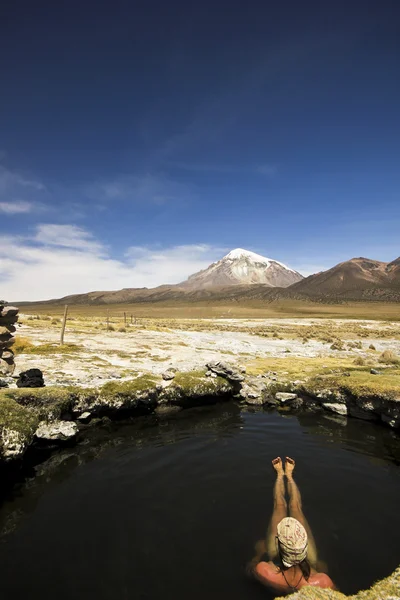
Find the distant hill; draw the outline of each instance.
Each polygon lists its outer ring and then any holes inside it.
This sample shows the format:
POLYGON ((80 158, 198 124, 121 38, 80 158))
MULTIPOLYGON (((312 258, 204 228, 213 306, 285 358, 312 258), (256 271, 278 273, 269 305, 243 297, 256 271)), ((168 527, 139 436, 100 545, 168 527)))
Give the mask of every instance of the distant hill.
MULTIPOLYGON (((268 303, 288 299, 327 303, 340 303, 350 301, 367 301, 400 302, 400 258, 389 263, 363 258, 354 258, 339 264, 328 270, 305 278, 281 263, 241 249, 237 249, 206 269, 189 277, 187 281, 177 285, 164 285, 154 288, 127 288, 115 291, 98 291, 68 296, 43 302, 45 304, 97 305, 147 303, 188 303, 205 302, 210 304, 219 302, 244 304, 255 301, 268 303), (295 283, 289 284, 290 279, 295 283)), ((34 303, 19 302, 20 305, 34 303)))
POLYGON ((399 301, 400 297, 400 258, 390 263, 383 262, 360 257, 341 263, 326 271, 312 275, 291 286, 290 291, 314 297, 331 297, 351 299, 382 299, 399 301))

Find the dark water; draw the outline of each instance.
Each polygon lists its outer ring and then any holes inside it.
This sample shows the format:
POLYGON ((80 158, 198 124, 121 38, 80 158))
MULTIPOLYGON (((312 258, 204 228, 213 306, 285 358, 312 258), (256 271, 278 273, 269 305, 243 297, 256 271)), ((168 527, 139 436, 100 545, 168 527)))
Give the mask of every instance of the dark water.
POLYGON ((0 523, 3 533, 0 542, 1 599, 114 600, 148 599, 201 600, 208 599, 253 600, 270 597, 268 592, 246 578, 244 568, 253 553, 254 543, 264 535, 271 514, 274 474, 269 463, 275 455, 291 455, 297 460, 296 478, 303 496, 303 507, 315 535, 320 555, 328 564, 330 575, 344 593, 354 592, 389 574, 400 562, 400 439, 387 428, 356 420, 311 415, 284 416, 274 412, 242 412, 231 403, 212 408, 185 411, 154 426, 155 418, 141 418, 138 423, 113 425, 103 430, 92 430, 88 441, 74 449, 66 449, 36 467, 36 476, 13 490, 0 509, 0 523))

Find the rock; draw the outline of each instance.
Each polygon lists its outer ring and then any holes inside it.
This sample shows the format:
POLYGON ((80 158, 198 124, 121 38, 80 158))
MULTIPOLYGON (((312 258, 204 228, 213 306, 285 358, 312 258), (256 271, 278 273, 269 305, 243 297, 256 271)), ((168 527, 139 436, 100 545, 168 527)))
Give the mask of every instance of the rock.
POLYGON ((0 317, 4 318, 13 317, 17 317, 18 313, 19 313, 19 309, 15 307, 11 306, 6 306, 1 310, 0 315, 0 317))
POLYGON ((382 422, 386 423, 388 425, 393 428, 399 428, 400 426, 400 418, 396 418, 392 416, 384 414, 382 414, 381 417, 382 422))
POLYGON ((373 368, 370 369, 370 374, 376 375, 380 375, 381 373, 377 370, 373 368))
POLYGON ((212 361, 206 365, 209 370, 218 375, 225 378, 229 381, 235 381, 240 382, 244 380, 243 375, 234 367, 223 361, 212 361))
POLYGON ((31 443, 38 424, 38 418, 32 411, 18 404, 13 400, 3 397, 0 403, 0 459, 7 461, 13 460, 21 458, 27 448, 31 443))
POLYGON ((4 357, 0 357, 0 376, 10 376, 14 373, 15 369, 15 365, 13 361, 14 360, 6 360, 2 358, 4 357))
POLYGON ((33 368, 35 369, 30 369, 24 372, 20 373, 19 377, 16 383, 17 387, 22 388, 33 388, 44 387, 43 372, 39 369, 33 368))
POLYGON ((167 381, 171 380, 175 378, 175 371, 171 369, 169 369, 163 373, 162 376, 163 380, 167 381))
POLYGON ((210 376, 213 378, 217 378, 219 376, 215 373, 213 372, 212 371, 210 376))
POLYGON ((17 328, 13 325, 1 325, 0 328, 0 336, 7 334, 10 334, 15 333, 16 329, 17 328))
POLYGON ((64 442, 72 439, 78 434, 78 428, 75 422, 69 421, 57 421, 49 422, 41 421, 35 433, 36 438, 45 441, 59 441, 64 442))
POLYGON ((8 383, 4 379, 0 379, 0 388, 8 388, 8 383))
POLYGON ((91 417, 91 413, 87 411, 85 411, 80 415, 76 418, 82 423, 87 423, 90 421, 91 417))
POLYGON ((206 377, 210 377, 212 374, 212 373, 209 369, 205 374, 206 377))
POLYGON ((260 405, 264 404, 265 400, 265 395, 267 388, 265 381, 256 377, 248 378, 241 388, 239 395, 247 404, 254 405, 260 405))
POLYGON ((113 373, 110 373, 109 377, 113 379, 120 379, 122 378, 121 374, 116 372, 111 372, 113 373))
POLYGON ((335 403, 324 403, 323 406, 326 409, 332 412, 342 415, 347 415, 348 411, 347 407, 345 404, 335 403))
POLYGON ((293 401, 297 399, 298 398, 297 394, 293 393, 279 392, 275 394, 275 399, 282 403, 293 401))

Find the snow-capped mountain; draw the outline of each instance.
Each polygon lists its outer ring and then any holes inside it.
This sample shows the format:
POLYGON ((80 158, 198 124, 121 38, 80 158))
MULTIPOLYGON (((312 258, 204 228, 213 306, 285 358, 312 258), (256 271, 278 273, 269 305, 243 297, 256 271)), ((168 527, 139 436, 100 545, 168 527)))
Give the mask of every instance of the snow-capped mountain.
POLYGON ((291 269, 282 263, 277 261, 243 249, 238 248, 230 252, 219 261, 212 264, 206 269, 190 276, 187 281, 183 282, 179 287, 187 287, 193 289, 232 285, 247 284, 263 284, 273 287, 287 287, 303 279, 301 274, 291 269))

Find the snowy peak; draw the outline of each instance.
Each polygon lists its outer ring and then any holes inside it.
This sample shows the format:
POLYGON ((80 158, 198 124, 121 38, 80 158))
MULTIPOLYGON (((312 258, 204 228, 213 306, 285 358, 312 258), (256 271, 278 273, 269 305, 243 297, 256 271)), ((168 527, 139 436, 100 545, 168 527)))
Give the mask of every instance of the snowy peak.
POLYGON ((272 287, 287 287, 303 279, 301 275, 280 262, 241 248, 237 248, 229 253, 219 261, 211 265, 206 269, 191 276, 181 286, 193 289, 209 288, 211 287, 246 284, 263 284, 272 287))
POLYGON ((222 260, 228 259, 226 260, 246 259, 250 260, 254 262, 269 264, 271 261, 271 259, 262 256, 253 252, 239 248, 238 248, 229 252, 222 260))
POLYGON ((238 260, 242 259, 259 264, 263 264, 269 267, 273 263, 277 264, 290 271, 297 273, 291 269, 285 264, 273 259, 265 257, 254 252, 239 248, 238 248, 228 253, 222 260, 238 260))

